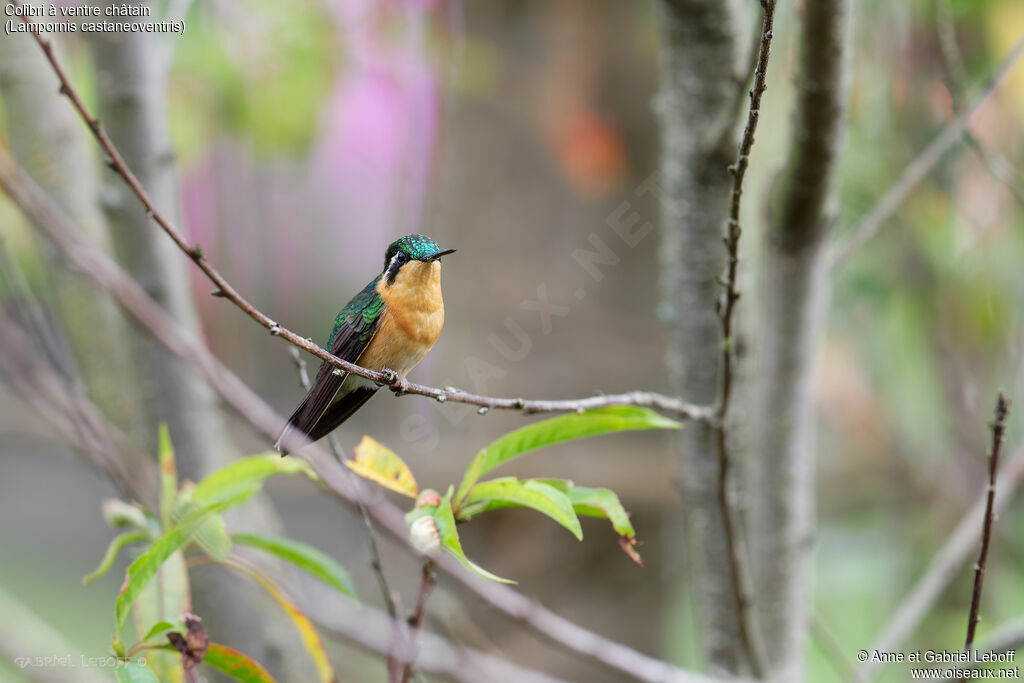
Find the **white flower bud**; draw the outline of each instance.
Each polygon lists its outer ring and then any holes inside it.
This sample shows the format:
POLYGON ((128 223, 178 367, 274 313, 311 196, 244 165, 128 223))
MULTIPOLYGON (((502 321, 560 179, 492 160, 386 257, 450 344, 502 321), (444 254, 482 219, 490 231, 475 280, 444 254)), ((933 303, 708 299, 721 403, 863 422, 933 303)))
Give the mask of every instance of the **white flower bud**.
POLYGON ((428 515, 417 519, 410 527, 410 540, 413 547, 419 552, 427 556, 433 556, 440 550, 441 544, 438 527, 434 518, 428 515))

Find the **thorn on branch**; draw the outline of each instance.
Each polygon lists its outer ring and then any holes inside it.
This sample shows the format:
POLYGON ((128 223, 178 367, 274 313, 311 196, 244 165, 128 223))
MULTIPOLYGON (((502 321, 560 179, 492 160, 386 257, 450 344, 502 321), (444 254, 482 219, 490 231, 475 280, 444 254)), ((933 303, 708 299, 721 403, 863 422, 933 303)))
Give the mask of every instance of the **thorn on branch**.
POLYGON ((58 89, 58 94, 65 96, 70 96, 70 92, 65 83, 61 83, 58 89))
POLYGON ((210 291, 210 295, 216 297, 220 298, 224 298, 228 295, 220 288, 216 288, 210 291))

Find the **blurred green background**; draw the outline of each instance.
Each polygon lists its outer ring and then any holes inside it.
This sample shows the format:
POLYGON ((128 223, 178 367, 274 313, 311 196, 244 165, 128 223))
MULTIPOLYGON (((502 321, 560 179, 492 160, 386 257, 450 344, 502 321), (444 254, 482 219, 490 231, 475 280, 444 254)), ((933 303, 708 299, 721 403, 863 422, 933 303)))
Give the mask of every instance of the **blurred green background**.
MULTIPOLYGON (((658 206, 634 191, 658 166, 658 134, 650 103, 657 87, 657 33, 653 3, 602 0, 466 2, 209 0, 191 5, 184 35, 152 38, 173 48, 167 107, 180 183, 182 228, 250 301, 293 330, 323 342, 337 308, 378 272, 384 247, 397 235, 420 231, 459 251, 444 264, 447 325, 439 343, 411 379, 499 395, 558 398, 642 388, 666 392, 663 333, 657 319, 656 230, 594 284, 570 258, 593 234, 610 237, 609 218, 624 202, 656 225, 658 206), (549 326, 520 303, 538 299, 538 289, 564 311, 549 326)), ((970 127, 980 145, 999 157, 1010 190, 970 145, 957 147, 835 279, 829 327, 817 361, 813 395, 820 418, 813 591, 815 616, 832 631, 848 659, 868 646, 982 487, 993 395, 1001 387, 1024 409, 1024 181, 1021 177, 1024 68, 1019 66, 970 127)), ((508 470, 613 487, 632 512, 647 565, 638 569, 620 552, 604 524, 584 522, 584 544, 536 515, 512 510, 473 522, 462 534, 469 555, 563 615, 646 652, 689 666, 700 666, 680 534, 677 458, 666 435, 630 433, 536 454, 508 470)), ((952 119, 957 98, 972 99, 1024 30, 1024 5, 1018 0, 961 0, 948 6, 967 75, 965 93, 955 92, 940 44, 935 1, 855 1, 850 126, 841 163, 840 233, 872 206, 915 155, 952 119)), ((61 442, 7 383, 0 383, 0 583, 87 652, 99 655, 109 650, 109 613, 125 564, 89 588, 79 585, 111 536, 98 506, 114 489, 61 442)), ((347 449, 368 432, 406 458, 422 486, 445 487, 488 440, 523 423, 522 416, 381 395, 339 432, 347 449)), ((195 270, 191 273, 207 342, 214 353, 285 415, 302 396, 286 346, 227 305, 195 270)), ((781 2, 762 122, 746 186, 744 253, 750 286, 756 286, 761 199, 786 150, 799 2, 781 2)), ((615 675, 558 650, 441 584, 428 624, 455 638, 574 680, 614 681, 615 675)), ((353 514, 299 481, 269 487, 288 533, 336 556, 374 598, 360 524, 353 514)), ((978 638, 1024 613, 1024 503, 1017 502, 998 520, 978 638)), ((969 601, 971 576, 965 568, 903 650, 959 648, 969 601)), ((19 270, 45 302, 54 287, 32 230, 6 198, 0 200, 0 230, 19 270)), ((72 77, 91 103, 96 92, 87 50, 79 39, 62 41, 72 77)), ((387 541, 384 565, 409 600, 419 576, 413 559, 387 541)), ((808 681, 845 680, 845 672, 816 637, 808 647, 808 681)), ((342 680, 375 680, 382 667, 350 647, 336 646, 342 680)), ((240 454, 269 447, 230 415, 240 454)), ((1011 418, 1006 452, 1015 450, 1024 432, 1019 414, 1011 418)), ((878 680, 905 681, 907 669, 894 664, 878 680)), ((0 680, 23 681, 20 671, 0 662, 0 680)))

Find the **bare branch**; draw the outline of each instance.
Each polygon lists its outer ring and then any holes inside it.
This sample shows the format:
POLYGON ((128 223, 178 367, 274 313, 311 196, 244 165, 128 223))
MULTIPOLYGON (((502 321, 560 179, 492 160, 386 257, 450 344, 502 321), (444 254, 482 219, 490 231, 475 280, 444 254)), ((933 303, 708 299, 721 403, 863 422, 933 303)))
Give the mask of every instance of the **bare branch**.
MULTIPOLYGON (((425 613, 426 600, 436 583, 433 561, 428 559, 422 567, 420 587, 418 593, 414 610, 409 619, 409 624, 413 632, 411 637, 415 638, 417 633, 421 628, 425 613)), ((412 664, 407 664, 401 676, 401 683, 407 683, 414 672, 412 664)))
POLYGON ((740 218, 743 184, 759 118, 762 95, 766 89, 766 75, 773 33, 775 0, 761 0, 763 12, 760 40, 747 120, 735 164, 729 168, 733 178, 732 196, 725 240, 728 253, 723 298, 720 309, 721 338, 720 387, 715 416, 714 437, 718 459, 718 495, 723 517, 730 562, 730 571, 741 636, 751 667, 756 677, 763 678, 767 670, 766 654, 753 618, 753 587, 748 558, 730 488, 732 469, 726 427, 733 387, 734 361, 733 316, 738 299, 737 278, 739 258, 740 218))
POLYGON ((933 140, 906 168, 885 194, 865 215, 861 217, 850 231, 848 237, 835 244, 829 257, 830 269, 835 274, 860 247, 875 235, 882 226, 895 212, 916 186, 938 163, 949 150, 962 139, 972 119, 995 92, 1005 81, 1012 68, 1024 51, 1024 38, 1020 38, 1002 62, 972 106, 965 110, 952 122, 945 127, 933 140))
MULTIPOLYGON (((1006 653, 1015 651, 1024 647, 1024 619, 1016 619, 1002 625, 987 639, 975 649, 981 652, 988 653, 1006 653)), ((957 676, 961 676, 966 672, 980 667, 984 662, 974 661, 957 666, 957 676)), ((945 680, 958 680, 954 676, 945 680)))
MULTIPOLYGON (((363 504, 358 505, 369 542, 371 559, 370 564, 389 615, 393 619, 397 618, 397 612, 394 595, 389 585, 383 569, 376 530, 368 511, 363 504)), ((301 386, 308 391, 311 385, 305 361, 301 356, 297 348, 292 347, 291 355, 297 369, 301 386)), ((332 432, 328 437, 328 444, 337 461, 341 462, 345 460, 344 451, 332 432)))
MULTIPOLYGON (((913 632, 963 566, 976 546, 978 529, 982 524, 988 499, 987 485, 968 512, 966 512, 934 557, 925 572, 896 608, 888 623, 875 640, 872 648, 884 652, 898 652, 900 647, 913 632)), ((1006 508, 1024 478, 1024 444, 1018 446, 1002 471, 1000 488, 995 497, 993 509, 997 516, 1006 508)), ((869 679, 881 664, 869 662, 861 667, 861 674, 869 679)))
MULTIPOLYGON (((178 328, 177 323, 150 298, 140 286, 105 255, 80 237, 63 214, 16 165, 5 152, 0 151, 0 186, 79 268, 116 299, 146 330, 171 351, 188 362, 238 414, 264 436, 274 438, 282 421, 281 417, 202 344, 178 328)), ((435 560, 438 566, 493 607, 528 626, 562 646, 642 681, 669 683, 711 683, 717 679, 688 672, 588 630, 552 612, 536 602, 503 585, 492 584, 472 576, 453 557, 443 554, 435 560)), ((408 546, 408 529, 402 512, 361 479, 315 444, 298 454, 313 466, 329 491, 346 502, 365 505, 377 524, 408 546)))
MULTIPOLYGON (((948 0, 935 0, 936 26, 940 51, 947 76, 954 114, 961 114, 966 103, 966 70, 962 53, 957 40, 954 20, 948 0)), ((965 130, 963 140, 973 150, 992 178, 1006 187, 1018 202, 1024 204, 1024 191, 1017 183, 1014 170, 1007 159, 996 151, 987 149, 969 130, 965 130)))
POLYGON ((991 424, 991 448, 988 459, 989 463, 988 484, 979 555, 974 568, 975 574, 964 650, 970 650, 973 646, 976 627, 979 620, 980 601, 981 597, 994 517, 994 506, 999 459, 1004 437, 1006 422, 1009 410, 1009 401, 1001 391, 997 398, 993 422, 991 424))
MULTIPOLYGON (((271 333, 306 351, 345 372, 359 376, 401 392, 430 397, 442 402, 464 403, 491 409, 518 410, 526 414, 549 412, 573 412, 613 405, 633 405, 651 408, 680 419, 710 421, 714 415, 710 407, 688 404, 679 399, 650 392, 638 391, 567 400, 528 400, 520 398, 505 398, 487 397, 453 388, 436 388, 413 383, 404 383, 393 374, 362 367, 338 358, 307 338, 301 336, 273 320, 246 300, 213 266, 205 257, 201 245, 190 243, 157 208, 132 171, 127 165, 98 120, 91 115, 60 64, 50 44, 35 31, 31 31, 61 82, 60 93, 66 96, 94 136, 106 155, 108 164, 124 181, 141 202, 150 216, 216 287, 214 294, 230 301, 271 333)), ((25 22, 30 23, 29 18, 22 16, 25 22)))

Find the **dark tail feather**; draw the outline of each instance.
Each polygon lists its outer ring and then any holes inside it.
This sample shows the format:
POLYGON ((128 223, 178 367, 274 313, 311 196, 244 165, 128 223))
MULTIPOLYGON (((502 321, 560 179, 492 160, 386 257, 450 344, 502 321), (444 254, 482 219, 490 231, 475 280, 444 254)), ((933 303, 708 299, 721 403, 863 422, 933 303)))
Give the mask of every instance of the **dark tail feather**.
POLYGON ((282 446, 283 440, 288 437, 289 432, 297 431, 304 435, 310 442, 317 441, 343 423, 374 395, 376 388, 360 387, 349 392, 337 400, 320 415, 311 420, 304 414, 306 410, 306 401, 299 405, 282 430, 275 445, 276 449, 280 451, 282 456, 288 455, 290 451, 282 446))

